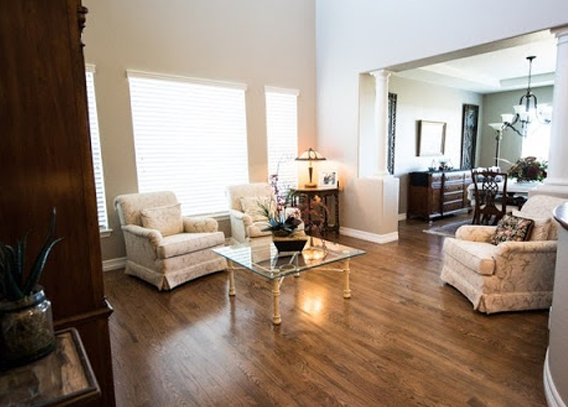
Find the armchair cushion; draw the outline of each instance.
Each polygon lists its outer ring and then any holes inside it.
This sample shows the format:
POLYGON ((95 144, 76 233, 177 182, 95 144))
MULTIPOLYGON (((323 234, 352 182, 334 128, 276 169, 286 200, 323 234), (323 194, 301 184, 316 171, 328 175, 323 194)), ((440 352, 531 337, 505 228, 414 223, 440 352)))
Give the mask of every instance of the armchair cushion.
POLYGON ((527 240, 534 222, 529 219, 518 217, 508 214, 506 214, 498 223, 494 235, 490 238, 490 243, 496 245, 503 242, 514 241, 519 242, 527 240))
POLYGON ((140 217, 142 222, 142 226, 149 229, 157 229, 163 236, 167 236, 179 233, 183 231, 183 224, 180 203, 172 205, 142 209, 140 212, 140 217))
POLYGON ((166 259, 195 252, 225 244, 224 243, 224 234, 221 232, 217 232, 213 233, 182 233, 164 237, 157 247, 157 255, 159 259, 166 259))

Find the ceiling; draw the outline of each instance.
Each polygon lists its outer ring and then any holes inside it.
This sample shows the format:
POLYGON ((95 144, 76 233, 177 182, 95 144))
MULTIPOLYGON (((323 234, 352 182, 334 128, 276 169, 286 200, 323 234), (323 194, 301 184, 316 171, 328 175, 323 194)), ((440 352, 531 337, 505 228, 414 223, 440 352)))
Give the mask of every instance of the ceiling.
POLYGON ((484 94, 517 89, 523 89, 527 87, 529 63, 526 59, 527 56, 536 56, 533 62, 532 71, 532 87, 552 85, 554 81, 554 73, 556 65, 556 38, 551 34, 539 36, 539 40, 521 45, 514 46, 493 51, 421 67, 414 69, 396 72, 395 75, 410 79, 471 91, 484 94))

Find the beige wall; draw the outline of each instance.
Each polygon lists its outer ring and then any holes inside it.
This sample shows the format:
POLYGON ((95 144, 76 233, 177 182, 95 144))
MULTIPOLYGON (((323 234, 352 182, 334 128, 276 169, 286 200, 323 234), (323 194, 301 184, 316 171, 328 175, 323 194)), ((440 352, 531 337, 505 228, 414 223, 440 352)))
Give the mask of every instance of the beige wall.
POLYGON ((446 122, 446 137, 444 158, 450 159, 455 169, 460 167, 461 161, 461 146, 462 108, 463 104, 471 104, 480 106, 480 116, 482 108, 482 95, 476 93, 440 86, 403 78, 392 75, 389 84, 389 92, 397 94, 396 137, 395 166, 395 176, 400 177, 400 190, 399 213, 406 213, 407 207, 408 173, 412 171, 418 171, 427 170, 433 160, 437 161, 442 157, 417 157, 418 120, 446 122))
MULTIPOLYGON (((284 2, 275 0, 168 0, 162 1, 140 0, 84 0, 83 4, 89 8, 84 36, 86 62, 96 66, 95 82, 110 226, 114 231, 110 237, 101 239, 103 260, 124 257, 125 253, 117 217, 112 205, 113 198, 119 194, 137 192, 137 182, 128 85, 124 70, 132 69, 193 77, 244 83, 248 86, 246 94, 249 159, 249 172, 251 181, 266 181, 267 172, 264 85, 299 89, 299 150, 315 145, 316 135, 315 110, 315 0, 288 0, 284 2)), ((222 222, 223 231, 229 231, 227 222, 222 222)))
MULTIPOLYGON (((526 92, 526 88, 514 91, 502 92, 484 95, 483 100, 483 120, 480 124, 479 130, 481 145, 481 153, 477 160, 478 165, 483 166, 492 166, 496 162, 494 161, 496 146, 496 132, 487 124, 501 122, 501 114, 506 113, 513 113, 513 106, 518 104, 520 97, 526 92)), ((510 130, 506 130, 503 134, 500 157, 514 163, 521 156, 522 138, 510 130)), ((545 87, 532 88, 533 92, 537 97, 539 104, 544 103, 552 104, 552 100, 553 86, 547 86, 545 87)), ((511 165, 503 161, 499 164, 504 170, 508 169, 511 165)))

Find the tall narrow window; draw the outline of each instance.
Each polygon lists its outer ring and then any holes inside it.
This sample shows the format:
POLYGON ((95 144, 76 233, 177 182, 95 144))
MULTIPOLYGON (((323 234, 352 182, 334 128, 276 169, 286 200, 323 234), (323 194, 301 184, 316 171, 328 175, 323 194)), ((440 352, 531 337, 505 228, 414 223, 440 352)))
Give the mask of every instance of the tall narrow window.
POLYGON ((297 187, 297 163, 293 160, 297 157, 298 151, 298 131, 297 108, 297 100, 299 92, 295 90, 267 87, 265 88, 266 100, 267 134, 268 160, 268 176, 278 174, 278 185, 281 192, 286 193, 288 189, 297 187))
POLYGON ((139 192, 170 190, 175 193, 185 215, 214 214, 228 211, 225 195, 226 185, 248 183, 248 169, 245 94, 245 85, 216 82, 165 75, 128 71, 132 111, 139 192))
POLYGON ((98 120, 94 82, 94 76, 95 68, 91 65, 86 65, 86 85, 88 109, 92 154, 95 182, 96 197, 97 201, 98 221, 100 229, 108 229, 108 220, 106 207, 106 203, 103 168, 98 120))

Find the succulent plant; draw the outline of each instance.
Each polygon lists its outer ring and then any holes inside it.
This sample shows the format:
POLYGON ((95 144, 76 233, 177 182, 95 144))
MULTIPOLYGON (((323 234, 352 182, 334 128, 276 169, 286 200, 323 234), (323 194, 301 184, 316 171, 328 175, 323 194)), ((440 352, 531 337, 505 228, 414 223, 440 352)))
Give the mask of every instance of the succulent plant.
POLYGON ((46 238, 29 271, 26 276, 25 262, 27 243, 27 239, 29 231, 13 246, 0 242, 0 300, 17 301, 33 293, 36 286, 43 272, 48 257, 51 251, 56 244, 64 238, 53 238, 57 218, 55 206, 52 210, 50 226, 46 238))

